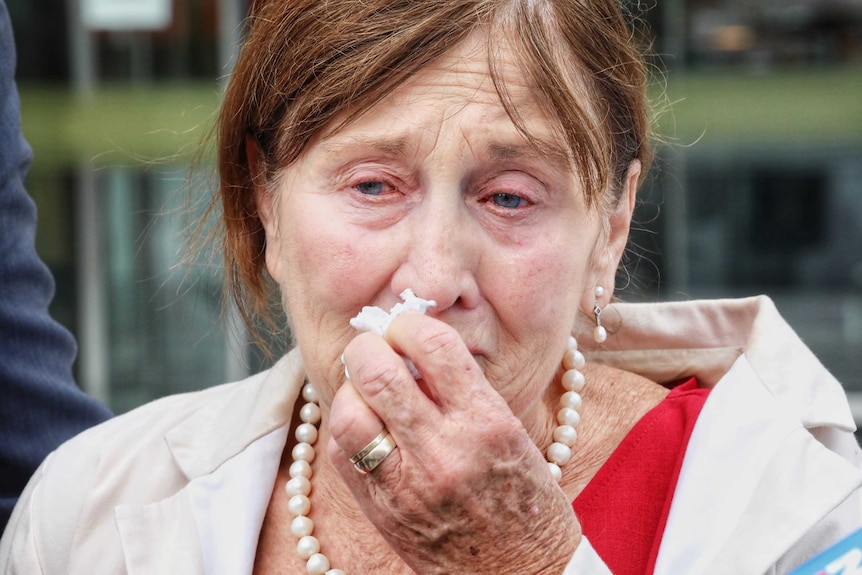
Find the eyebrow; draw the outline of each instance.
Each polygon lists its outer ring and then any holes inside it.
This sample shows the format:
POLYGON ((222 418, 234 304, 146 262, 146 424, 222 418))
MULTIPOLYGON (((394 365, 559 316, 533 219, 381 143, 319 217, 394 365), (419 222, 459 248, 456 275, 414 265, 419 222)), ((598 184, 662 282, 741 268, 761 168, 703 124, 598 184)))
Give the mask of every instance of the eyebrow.
MULTIPOLYGON (((547 141, 537 138, 532 142, 520 142, 516 143, 497 141, 488 142, 486 146, 486 152, 492 160, 502 162, 519 159, 544 159, 549 161, 557 168, 564 171, 573 169, 571 155, 565 148, 547 141)), ((371 150, 391 156, 404 156, 410 148, 409 137, 372 137, 356 136, 345 140, 325 141, 320 144, 327 155, 335 157, 341 157, 347 152, 360 148, 366 151, 371 150)))
POLYGON ((325 153, 331 156, 341 156, 345 152, 352 150, 359 147, 376 151, 394 156, 403 155, 407 150, 409 146, 408 138, 404 137, 391 138, 387 137, 377 138, 366 138, 359 136, 357 137, 352 137, 348 140, 338 141, 326 141, 321 144, 325 153))
POLYGON ((524 158, 544 158, 549 160, 559 168, 570 170, 572 165, 570 154, 562 147, 540 139, 536 139, 531 143, 521 143, 515 144, 493 141, 488 144, 488 154, 493 160, 502 161, 524 158))

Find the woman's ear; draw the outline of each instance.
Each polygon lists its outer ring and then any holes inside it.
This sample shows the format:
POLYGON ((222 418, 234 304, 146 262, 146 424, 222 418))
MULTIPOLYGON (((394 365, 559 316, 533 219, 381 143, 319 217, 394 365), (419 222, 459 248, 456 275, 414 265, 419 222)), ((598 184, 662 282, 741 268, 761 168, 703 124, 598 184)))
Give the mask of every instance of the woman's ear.
POLYGON ((245 138, 245 146, 250 176, 254 190, 254 197, 256 205, 256 213, 265 231, 265 257, 267 269, 272 278, 281 283, 282 260, 281 255, 280 232, 278 222, 277 197, 268 184, 265 172, 266 172, 261 150, 256 140, 250 135, 245 138))
POLYGON ((599 259, 595 276, 595 284, 584 297, 586 309, 592 310, 597 299, 601 307, 605 307, 612 299, 617 271, 628 241, 632 217, 636 202, 636 196, 641 174, 641 162, 636 159, 630 163, 617 206, 608 216, 608 233, 607 242, 599 259), (600 285, 604 291, 603 296, 597 298, 591 289, 600 285))

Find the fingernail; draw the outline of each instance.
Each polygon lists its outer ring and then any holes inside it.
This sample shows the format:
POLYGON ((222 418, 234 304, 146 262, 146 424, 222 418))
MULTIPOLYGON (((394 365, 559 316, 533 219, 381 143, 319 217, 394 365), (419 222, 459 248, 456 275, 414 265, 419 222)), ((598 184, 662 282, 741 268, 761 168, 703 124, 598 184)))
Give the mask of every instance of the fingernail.
POLYGON ((405 363, 414 379, 417 380, 422 379, 422 375, 416 367, 412 360, 408 358, 404 358, 405 363))
POLYGON ((349 373, 346 364, 343 352, 340 357, 340 360, 342 364, 344 369, 345 377, 348 379, 350 379, 349 373))

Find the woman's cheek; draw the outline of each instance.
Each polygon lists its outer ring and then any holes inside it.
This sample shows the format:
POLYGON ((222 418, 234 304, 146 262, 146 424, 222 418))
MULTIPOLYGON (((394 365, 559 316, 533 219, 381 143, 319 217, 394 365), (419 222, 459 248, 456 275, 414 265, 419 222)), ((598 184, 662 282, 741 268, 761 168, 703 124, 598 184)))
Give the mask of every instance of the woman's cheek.
POLYGON ((297 256, 299 263, 297 275, 305 278, 309 285, 303 286, 307 297, 322 297, 333 311, 343 309, 352 315, 365 305, 374 305, 373 299, 385 284, 385 279, 392 261, 391 247, 380 232, 368 232, 346 224, 339 229, 321 228, 312 231, 304 249, 297 256))

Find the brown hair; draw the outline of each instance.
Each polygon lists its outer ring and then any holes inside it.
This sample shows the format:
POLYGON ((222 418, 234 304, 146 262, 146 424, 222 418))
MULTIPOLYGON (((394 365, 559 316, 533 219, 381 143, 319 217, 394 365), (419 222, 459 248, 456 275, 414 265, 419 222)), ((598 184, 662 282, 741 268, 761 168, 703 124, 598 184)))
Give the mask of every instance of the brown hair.
POLYGON ((646 91, 647 77, 643 60, 616 0, 267 0, 255 10, 220 112, 218 131, 218 160, 224 231, 224 254, 228 288, 246 323, 252 326, 256 318, 270 319, 270 282, 265 271, 265 236, 256 208, 253 179, 260 176, 270 182, 279 170, 296 160, 314 138, 351 120, 333 126, 335 118, 354 118, 374 105, 410 76, 482 27, 487 31, 489 63, 500 98, 516 126, 531 140, 495 71, 494 51, 502 40, 519 55, 525 74, 532 82, 538 102, 559 125, 560 135, 582 180, 588 204, 609 207, 615 205, 630 162, 639 158, 646 173, 651 157, 646 91), (259 145, 263 174, 252 174, 246 154, 246 140, 249 136, 259 145))

